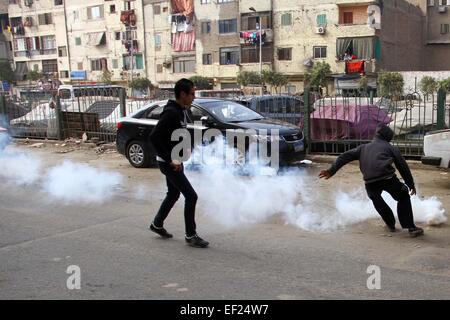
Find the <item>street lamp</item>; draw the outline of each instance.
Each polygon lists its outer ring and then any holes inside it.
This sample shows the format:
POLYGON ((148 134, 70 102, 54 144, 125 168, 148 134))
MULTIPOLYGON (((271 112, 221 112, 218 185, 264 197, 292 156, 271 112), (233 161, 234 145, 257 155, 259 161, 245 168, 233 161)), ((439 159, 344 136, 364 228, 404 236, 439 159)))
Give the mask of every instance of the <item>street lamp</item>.
MULTIPOLYGON (((260 67, 260 73, 262 77, 262 28, 261 17, 262 16, 258 15, 258 23, 260 35, 259 36, 259 45, 260 49, 259 53, 260 67)), ((249 10, 255 12, 255 13, 257 12, 255 8, 254 7, 250 7, 249 10)))

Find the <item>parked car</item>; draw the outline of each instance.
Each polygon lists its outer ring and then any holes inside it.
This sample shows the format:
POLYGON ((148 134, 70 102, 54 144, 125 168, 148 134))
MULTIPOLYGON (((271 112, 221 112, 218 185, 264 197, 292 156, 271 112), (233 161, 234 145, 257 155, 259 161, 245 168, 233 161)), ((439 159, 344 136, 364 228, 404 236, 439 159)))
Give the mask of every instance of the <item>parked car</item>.
POLYGON ((424 155, 422 158, 422 163, 426 164, 439 166, 443 168, 450 169, 450 129, 444 129, 442 130, 432 131, 427 133, 424 138, 424 143, 423 147, 424 151, 424 155))
POLYGON ((8 131, 7 129, 1 126, 1 123, 0 125, 0 152, 7 146, 10 140, 10 135, 9 137, 8 131))
MULTIPOLYGON (((220 130, 225 137, 226 129, 254 129, 257 133, 256 139, 270 144, 269 138, 258 134, 263 130, 279 129, 279 148, 280 164, 286 164, 292 161, 304 160, 306 150, 306 146, 302 130, 298 127, 285 122, 269 119, 258 113, 240 104, 229 100, 200 98, 195 100, 189 112, 189 120, 188 129, 193 135, 194 122, 202 121, 202 132, 211 128, 220 130)), ((149 134, 156 125, 161 114, 168 100, 156 102, 128 117, 121 118, 117 126, 117 151, 126 156, 132 166, 139 168, 148 166, 155 163, 156 154, 148 138, 149 134)), ((242 158, 239 165, 245 165, 246 157, 242 158)))
POLYGON ((233 99, 233 100, 263 115, 268 118, 280 120, 296 125, 302 124, 304 116, 306 110, 302 98, 288 95, 264 95, 262 96, 246 96, 233 99))

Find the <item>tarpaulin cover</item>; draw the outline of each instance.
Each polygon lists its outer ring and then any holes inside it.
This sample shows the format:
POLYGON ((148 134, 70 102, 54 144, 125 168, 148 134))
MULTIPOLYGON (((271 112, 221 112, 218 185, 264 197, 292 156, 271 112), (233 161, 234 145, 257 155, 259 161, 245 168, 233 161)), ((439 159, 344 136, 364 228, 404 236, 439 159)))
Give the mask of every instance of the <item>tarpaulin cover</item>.
POLYGON ((349 139, 360 139, 369 140, 373 138, 375 133, 376 127, 378 123, 389 124, 392 120, 386 113, 377 106, 369 105, 341 105, 331 106, 320 106, 311 115, 311 139, 328 141, 332 140, 349 139))

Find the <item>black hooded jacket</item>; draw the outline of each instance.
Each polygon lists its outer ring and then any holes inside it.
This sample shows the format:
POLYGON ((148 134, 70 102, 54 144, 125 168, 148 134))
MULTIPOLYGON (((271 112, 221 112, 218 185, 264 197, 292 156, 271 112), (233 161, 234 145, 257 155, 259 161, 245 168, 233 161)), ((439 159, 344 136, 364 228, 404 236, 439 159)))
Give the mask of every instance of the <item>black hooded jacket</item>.
POLYGON ((149 137, 150 141, 159 157, 167 163, 172 163, 172 158, 171 154, 173 149, 180 141, 172 141, 172 134, 176 129, 186 128, 186 114, 182 106, 180 106, 175 100, 169 100, 163 111, 159 120, 149 137))
POLYGON ((354 149, 348 151, 339 156, 328 171, 333 175, 342 167, 346 164, 355 160, 359 160, 361 171, 366 184, 395 177, 395 168, 391 165, 394 164, 400 173, 406 184, 411 189, 415 189, 414 180, 408 165, 398 149, 390 144, 394 134, 392 130, 384 124, 378 125, 375 137, 372 142, 360 146, 354 149))

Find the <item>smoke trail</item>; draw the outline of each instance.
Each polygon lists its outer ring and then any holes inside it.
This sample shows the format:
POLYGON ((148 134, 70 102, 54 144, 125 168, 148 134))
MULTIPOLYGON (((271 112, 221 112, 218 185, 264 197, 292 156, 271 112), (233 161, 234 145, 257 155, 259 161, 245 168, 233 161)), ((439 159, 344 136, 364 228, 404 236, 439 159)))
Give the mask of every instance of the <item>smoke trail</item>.
POLYGON ((47 174, 44 178, 43 186, 43 190, 55 198, 65 201, 65 203, 94 203, 99 204, 111 198, 122 184, 123 179, 121 175, 117 173, 100 170, 84 164, 79 164, 68 161, 64 161, 64 163, 49 170, 47 174))

